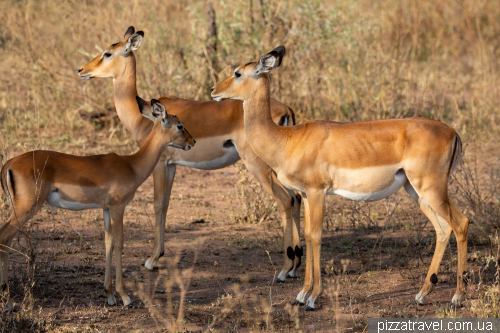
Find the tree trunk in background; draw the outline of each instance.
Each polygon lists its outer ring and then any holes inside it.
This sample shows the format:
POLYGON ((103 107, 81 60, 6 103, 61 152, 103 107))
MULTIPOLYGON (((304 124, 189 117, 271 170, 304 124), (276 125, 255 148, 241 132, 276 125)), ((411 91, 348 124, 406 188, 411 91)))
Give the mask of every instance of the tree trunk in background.
MULTIPOLYGON (((209 4, 209 8, 207 13, 208 17, 208 24, 206 44, 206 55, 208 64, 209 74, 207 80, 209 88, 214 84, 218 82, 218 71, 219 73, 217 54, 217 37, 216 14, 212 4, 209 4)), ((210 88, 206 90, 210 93, 210 88)))

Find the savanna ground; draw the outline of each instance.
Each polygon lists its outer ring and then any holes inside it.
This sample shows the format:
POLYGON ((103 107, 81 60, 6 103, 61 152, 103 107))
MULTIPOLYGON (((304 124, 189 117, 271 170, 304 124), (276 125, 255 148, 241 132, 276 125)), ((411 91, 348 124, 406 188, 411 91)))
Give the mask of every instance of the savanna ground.
MULTIPOLYGON (((282 43, 288 50, 281 68, 273 76, 273 96, 295 109, 299 122, 315 119, 350 121, 396 117, 423 116, 441 121, 455 128, 464 142, 465 157, 449 184, 451 198, 471 220, 468 244, 468 269, 471 276, 463 308, 448 308, 456 283, 456 245, 453 236, 442 263, 437 286, 423 307, 411 304, 423 281, 434 251, 435 234, 429 221, 402 190, 388 200, 364 205, 329 196, 324 225, 322 255, 324 294, 317 300, 318 311, 306 313, 289 305, 303 285, 303 267, 299 279, 272 284, 283 263, 283 239, 277 207, 241 165, 211 172, 178 167, 167 221, 166 254, 160 261, 158 271, 148 272, 141 265, 152 252, 153 227, 152 178, 143 183, 125 214, 124 274, 127 290, 137 308, 107 307, 104 295, 104 231, 101 211, 66 212, 43 209, 15 239, 11 255, 10 286, 18 313, 0 313, 0 331, 112 332, 117 331, 364 331, 369 317, 499 317, 498 273, 500 204, 499 128, 500 76, 500 6, 493 1, 324 1, 213 1, 215 24, 207 1, 23 1, 3 0, 0 15, 0 151, 4 161, 25 151, 44 148, 81 155, 111 152, 126 154, 138 149, 113 112, 111 79, 98 79, 82 82, 75 71, 106 47, 120 40, 129 25, 146 32, 143 44, 137 52, 139 95, 146 99, 171 94, 194 99, 207 99, 210 86, 230 73, 233 67, 252 60, 282 43)), ((1 222, 11 213, 4 194, 1 200, 1 222)))

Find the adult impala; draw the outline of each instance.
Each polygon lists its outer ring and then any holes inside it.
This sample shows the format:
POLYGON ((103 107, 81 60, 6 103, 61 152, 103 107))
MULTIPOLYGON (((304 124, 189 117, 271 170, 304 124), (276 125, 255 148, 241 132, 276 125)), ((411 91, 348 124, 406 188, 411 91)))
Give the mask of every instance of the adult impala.
MULTIPOLYGON (((155 231, 154 253, 145 263, 145 267, 152 269, 157 266, 157 261, 164 253, 165 221, 177 164, 199 169, 214 170, 233 164, 241 158, 250 172, 255 176, 265 191, 273 196, 281 210, 285 239, 285 264, 276 281, 282 281, 288 276, 296 277, 302 253, 299 237, 300 209, 300 197, 296 197, 294 193, 285 189, 279 182, 270 167, 253 151, 245 137, 242 101, 227 101, 220 103, 213 101, 195 101, 170 96, 159 98, 168 110, 179 117, 197 140, 197 146, 188 152, 182 152, 178 150, 167 149, 153 172, 154 184, 155 231)), ((144 33, 129 27, 124 36, 124 41, 114 44, 79 70, 79 75, 84 79, 99 77, 113 77, 114 101, 118 116, 125 126, 134 136, 139 145, 146 139, 153 124, 141 116, 136 98, 136 61, 133 51, 138 49, 142 42, 144 33)), ((291 109, 275 100, 270 100, 272 120, 279 125, 294 124, 294 114, 291 109)))
POLYGON ((285 48, 281 46, 254 62, 238 67, 232 75, 212 88, 212 97, 219 101, 227 98, 243 100, 245 130, 248 141, 257 154, 277 173, 278 180, 285 186, 301 192, 304 200, 305 212, 306 266, 305 283, 294 304, 306 304, 306 310, 313 310, 315 301, 322 292, 320 262, 320 250, 325 194, 337 194, 356 201, 373 201, 388 197, 403 187, 417 203, 432 223, 437 233, 437 242, 433 258, 423 287, 416 297, 417 303, 422 303, 425 295, 429 294, 437 280, 437 271, 452 232, 456 235, 458 247, 458 274, 457 289, 451 303, 459 304, 465 292, 464 276, 466 268, 466 256, 467 236, 469 221, 450 201, 447 190, 449 176, 458 164, 461 157, 462 145, 459 137, 453 129, 439 122, 422 118, 415 118, 343 123, 328 121, 315 121, 292 127, 278 127, 270 119, 270 87, 269 72, 279 66, 285 53, 285 48))
MULTIPOLYGON (((46 201, 52 208, 60 208, 70 210, 79 210, 101 208, 104 213, 106 258, 105 280, 104 284, 110 306, 116 304, 112 289, 111 268, 113 248, 116 248, 115 256, 116 274, 116 290, 126 306, 131 305, 131 301, 123 288, 122 277, 123 218, 125 208, 133 199, 136 189, 150 176, 167 145, 187 151, 192 148, 195 142, 178 118, 167 114, 164 105, 154 99, 149 112, 145 111, 145 116, 155 121, 152 131, 138 152, 128 156, 120 156, 113 153, 108 154, 82 157, 49 151, 34 151, 23 154, 8 161, 1 170, 1 185, 10 201, 13 211, 7 222, 0 225, 0 263, 2 268, 0 284, 3 295, 8 297, 8 249, 13 238, 23 225, 37 213, 46 201)), ((6 309, 13 310, 13 303, 8 300, 6 309)))

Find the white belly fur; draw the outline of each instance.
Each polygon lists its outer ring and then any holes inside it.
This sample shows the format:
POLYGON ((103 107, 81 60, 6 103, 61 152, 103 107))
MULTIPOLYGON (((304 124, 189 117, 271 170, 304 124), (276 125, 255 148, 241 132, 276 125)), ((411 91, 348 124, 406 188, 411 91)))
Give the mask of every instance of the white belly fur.
POLYGON ((327 194, 336 194, 351 200, 358 201, 362 201, 367 202, 380 200, 388 197, 399 190, 403 186, 407 180, 406 175, 404 171, 400 170, 394 176, 394 180, 390 186, 386 188, 376 192, 366 193, 358 193, 345 190, 341 189, 332 190, 327 192, 327 194))
POLYGON ((66 201, 61 199, 58 191, 52 191, 47 199, 47 203, 53 208, 59 208, 67 210, 74 210, 74 211, 90 209, 98 209, 98 208, 102 209, 103 207, 100 206, 95 204, 83 204, 76 202, 66 201))
POLYGON ((178 160, 180 161, 175 161, 175 165, 176 164, 182 165, 198 169, 207 170, 214 170, 222 168, 236 163, 240 158, 239 154, 234 144, 232 147, 224 149, 225 153, 222 157, 207 161, 193 162, 178 160))

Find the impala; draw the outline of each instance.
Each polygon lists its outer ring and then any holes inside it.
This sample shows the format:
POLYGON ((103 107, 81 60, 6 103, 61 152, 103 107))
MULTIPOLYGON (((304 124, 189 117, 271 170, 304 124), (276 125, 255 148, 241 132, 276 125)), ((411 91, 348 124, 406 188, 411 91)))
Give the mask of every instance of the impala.
MULTIPOLYGON (((280 184, 271 168, 256 154, 247 141, 244 130, 242 101, 227 101, 220 103, 213 101, 195 101, 170 96, 159 99, 171 112, 179 117, 197 140, 197 146, 189 152, 171 149, 167 149, 160 159, 153 173, 154 183, 155 232, 154 245, 154 253, 145 263, 145 268, 154 269, 157 265, 157 261, 164 253, 165 222, 177 164, 199 169, 210 170, 219 169, 235 163, 241 158, 250 172, 255 176, 265 191, 273 196, 281 210, 283 229, 284 227, 285 264, 277 279, 281 283, 287 276, 296 277, 302 254, 299 236, 300 212, 300 199, 293 191, 289 191, 280 184)), ((97 77, 113 77, 114 101, 118 116, 125 126, 133 135, 139 146, 145 141, 152 127, 152 123, 141 116, 136 99, 137 94, 136 83, 136 60, 133 52, 140 47, 144 35, 142 31, 135 32, 134 27, 129 27, 124 36, 124 41, 110 46, 100 55, 79 69, 79 74, 82 79, 89 79, 97 77)), ((272 98, 270 104, 272 118, 274 122, 280 125, 294 124, 294 114, 291 109, 272 98)))
MULTIPOLYGON (((68 210, 103 209, 105 230, 106 264, 104 284, 109 306, 117 303, 112 291, 111 268, 113 250, 115 247, 116 290, 127 307, 132 303, 124 289, 122 279, 123 216, 125 208, 133 199, 135 191, 151 174, 166 147, 170 146, 187 151, 194 146, 195 141, 185 129, 182 122, 176 117, 167 114, 164 105, 153 99, 151 108, 145 111, 144 116, 154 121, 153 129, 138 152, 128 156, 122 156, 112 153, 104 155, 82 156, 69 155, 51 151, 32 151, 13 158, 4 165, 1 171, 1 185, 11 204, 13 211, 7 222, 0 225, 0 255, 2 271, 0 285, 4 296, 8 297, 8 249, 13 238, 23 225, 39 211, 45 202, 55 209, 60 208, 68 210)), ((7 310, 14 310, 12 302, 8 299, 7 310)))
POLYGON ((320 263, 320 250, 325 201, 325 194, 337 194, 356 201, 375 201, 389 196, 403 187, 416 202, 432 223, 437 233, 437 240, 434 255, 422 289, 416 296, 416 302, 422 303, 425 295, 429 294, 437 282, 437 271, 452 232, 456 235, 458 247, 457 289, 451 303, 458 305, 465 293, 466 250, 469 220, 457 210, 448 197, 448 178, 460 161, 462 149, 461 141, 455 130, 439 122, 423 118, 414 118, 342 123, 330 121, 314 121, 291 127, 278 127, 271 121, 270 104, 270 85, 269 72, 280 66, 286 48, 280 46, 255 62, 237 67, 232 75, 212 88, 212 97, 218 101, 229 98, 243 100, 245 132, 251 147, 276 173, 279 181, 286 187, 301 192, 304 201, 305 211, 306 267, 304 286, 293 304, 306 304, 306 310, 313 310, 315 301, 322 291, 320 263))

